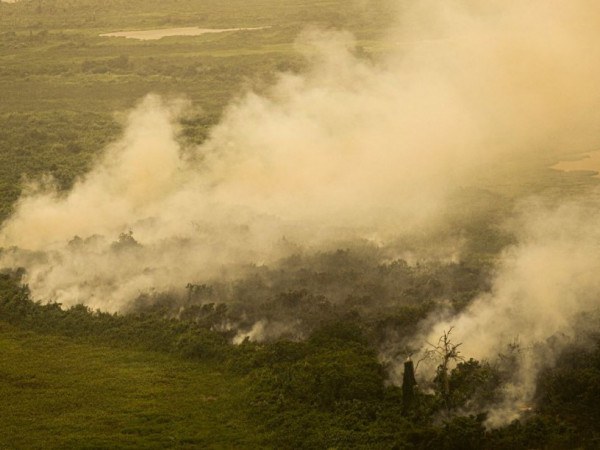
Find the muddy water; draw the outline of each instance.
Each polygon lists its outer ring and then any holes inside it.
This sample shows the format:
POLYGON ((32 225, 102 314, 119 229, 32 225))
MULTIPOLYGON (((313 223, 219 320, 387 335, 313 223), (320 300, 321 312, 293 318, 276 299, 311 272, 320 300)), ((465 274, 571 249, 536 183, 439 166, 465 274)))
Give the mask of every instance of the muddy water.
POLYGON ((560 170, 565 172, 578 171, 592 171, 596 172, 597 177, 600 173, 600 150, 598 151, 594 151, 583 155, 578 159, 566 161, 561 161, 553 166, 552 165, 552 169, 560 170))
POLYGON ((151 30, 127 31, 100 34, 101 37, 123 37, 131 39, 146 40, 156 40, 170 36, 196 36, 211 33, 218 33, 236 31, 247 31, 264 29, 268 27, 242 28, 212 29, 207 29, 196 27, 186 27, 182 28, 157 29, 151 30))

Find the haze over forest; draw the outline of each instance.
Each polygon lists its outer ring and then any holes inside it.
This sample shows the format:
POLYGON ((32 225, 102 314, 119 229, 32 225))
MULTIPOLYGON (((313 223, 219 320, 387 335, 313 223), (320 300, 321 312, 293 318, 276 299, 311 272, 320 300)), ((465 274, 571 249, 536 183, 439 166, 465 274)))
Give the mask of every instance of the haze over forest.
MULTIPOLYGON (((598 443, 600 262, 600 194, 594 156, 600 142, 600 6, 591 0, 410 2, 385 0, 338 2, 180 2, 24 0, 0 6, 0 165, 0 295, 2 340, 42 342, 66 336, 70 345, 106 346, 104 351, 164 352, 174 361, 151 364, 198 364, 180 371, 200 378, 222 371, 232 378, 215 399, 215 414, 243 411, 232 432, 196 430, 192 422, 169 416, 155 431, 116 418, 118 436, 106 430, 63 438, 60 430, 51 446, 175 446, 319 448, 591 448, 598 443), (126 32, 150 33, 165 35, 150 41, 125 38, 126 32), (414 362, 417 386, 407 389, 407 359, 414 362), (180 434, 168 442, 168 428, 180 434), (220 31, 198 34, 194 29, 220 31)), ((12 423, 15 435, 38 404, 33 398, 12 423)), ((40 430, 34 426, 17 446, 39 446, 40 430)), ((7 380, 24 376, 18 364, 3 365, 7 380)), ((26 396, 12 381, 0 395, 26 396)), ((45 381, 51 399, 55 382, 45 381)))

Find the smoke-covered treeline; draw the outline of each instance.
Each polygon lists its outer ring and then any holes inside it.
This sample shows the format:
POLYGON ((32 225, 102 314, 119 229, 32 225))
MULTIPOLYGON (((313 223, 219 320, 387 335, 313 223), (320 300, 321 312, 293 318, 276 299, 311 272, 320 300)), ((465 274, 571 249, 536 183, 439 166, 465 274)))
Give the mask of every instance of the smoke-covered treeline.
MULTIPOLYGON (((219 364, 220 369, 243 379, 247 389, 236 413, 258 427, 262 434, 257 442, 280 447, 309 448, 337 445, 352 447, 360 446, 457 449, 470 448, 567 448, 573 446, 592 446, 597 438, 596 421, 598 415, 597 384, 600 343, 596 334, 585 333, 565 349, 553 368, 545 370, 537 376, 536 409, 526 408, 522 421, 514 421, 509 426, 485 430, 486 413, 464 414, 476 405, 489 405, 502 399, 502 384, 511 378, 513 355, 501 364, 470 359, 459 363, 449 374, 450 396, 445 398, 437 377, 429 381, 430 390, 421 389, 408 410, 400 389, 387 382, 386 367, 379 362, 372 344, 374 327, 355 315, 323 321, 300 342, 280 340, 260 344, 246 340, 238 345, 231 344, 232 331, 216 331, 212 325, 226 314, 226 309, 205 307, 202 313, 177 319, 165 319, 163 311, 116 315, 90 310, 82 306, 63 309, 53 304, 45 305, 31 301, 27 288, 19 284, 22 273, 6 271, 0 274, 0 312, 5 322, 37 333, 66 335, 78 342, 166 352, 204 363, 219 364)), ((421 313, 407 309, 396 314, 406 325, 395 328, 401 336, 408 337, 413 333, 410 326, 421 313)), ((593 330, 597 330, 597 319, 581 321, 593 330)))

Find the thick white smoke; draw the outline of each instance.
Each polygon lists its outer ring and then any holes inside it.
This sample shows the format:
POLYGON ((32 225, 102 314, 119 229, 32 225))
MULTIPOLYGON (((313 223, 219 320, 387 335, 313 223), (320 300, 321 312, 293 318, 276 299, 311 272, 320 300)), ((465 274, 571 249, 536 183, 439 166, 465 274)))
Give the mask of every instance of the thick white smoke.
POLYGON ((446 331, 453 327, 452 338, 455 344, 462 343, 460 350, 464 356, 495 361, 501 353, 505 353, 509 344, 519 342, 520 352, 514 366, 514 378, 504 388, 504 400, 493 410, 489 418, 489 425, 501 425, 518 417, 521 408, 532 401, 535 392, 536 378, 540 370, 551 366, 562 346, 580 334, 581 315, 600 311, 600 227, 600 204, 597 198, 588 198, 586 202, 569 203, 558 207, 547 207, 528 202, 519 220, 515 221, 515 231, 520 243, 507 249, 500 259, 491 292, 479 297, 459 315, 438 321, 425 327, 426 333, 413 342, 435 342, 446 331))

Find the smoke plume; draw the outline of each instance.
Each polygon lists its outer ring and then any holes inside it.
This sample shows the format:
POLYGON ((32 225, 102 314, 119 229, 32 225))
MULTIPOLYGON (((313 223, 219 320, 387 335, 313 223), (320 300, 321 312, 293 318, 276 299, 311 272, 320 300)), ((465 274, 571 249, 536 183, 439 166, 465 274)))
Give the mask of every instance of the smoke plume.
POLYGON ((536 377, 542 369, 552 366, 556 358, 565 345, 582 335, 582 315, 597 314, 600 309, 600 281, 597 274, 600 269, 600 232, 597 225, 600 219, 600 198, 596 197, 583 202, 572 202, 556 207, 550 207, 528 202, 521 215, 513 224, 520 243, 505 250, 499 261, 491 292, 476 299, 460 314, 426 326, 426 334, 417 338, 415 342, 436 342, 443 332, 453 327, 452 338, 456 344, 462 343, 461 350, 465 356, 494 361, 512 345, 517 352, 511 381, 504 387, 502 402, 492 410, 488 422, 492 426, 501 425, 517 418, 521 410, 532 401, 535 393, 536 377))

